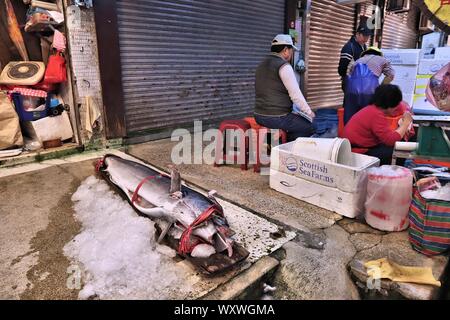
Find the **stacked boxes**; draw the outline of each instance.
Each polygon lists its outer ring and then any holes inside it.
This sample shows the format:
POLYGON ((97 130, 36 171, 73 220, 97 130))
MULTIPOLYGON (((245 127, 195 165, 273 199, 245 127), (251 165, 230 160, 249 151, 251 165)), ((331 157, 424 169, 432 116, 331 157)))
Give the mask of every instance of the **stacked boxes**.
POLYGON ((411 105, 413 104, 413 99, 416 83, 416 77, 419 63, 420 49, 383 49, 383 55, 391 62, 392 66, 395 71, 395 80, 391 83, 399 86, 402 92, 404 101, 411 105))

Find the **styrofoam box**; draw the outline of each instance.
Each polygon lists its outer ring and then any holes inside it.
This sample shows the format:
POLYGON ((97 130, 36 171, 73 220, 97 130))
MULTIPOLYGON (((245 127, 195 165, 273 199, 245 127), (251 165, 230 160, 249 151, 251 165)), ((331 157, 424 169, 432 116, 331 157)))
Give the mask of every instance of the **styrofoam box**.
POLYGON ((364 213, 364 205, 366 194, 365 190, 351 193, 342 191, 338 189, 319 184, 282 172, 276 170, 270 169, 270 188, 298 199, 337 213, 350 218, 354 218, 364 213))
POLYGON ((329 161, 312 159, 307 155, 297 155, 292 152, 295 141, 284 144, 274 147, 271 152, 271 169, 285 173, 294 176, 319 184, 332 188, 336 188, 345 192, 359 192, 361 185, 365 183, 366 175, 365 171, 367 168, 380 165, 378 158, 356 153, 351 153, 352 158, 351 160, 352 166, 343 165, 329 161))
POLYGON ((418 66, 416 65, 394 65, 392 66, 395 72, 395 80, 415 80, 418 70, 418 66))
POLYGON ((422 50, 418 49, 383 49, 382 51, 385 58, 386 58, 394 65, 418 65, 419 61, 420 51, 422 50))
POLYGON ((405 94, 401 95, 403 96, 403 101, 407 103, 408 105, 412 107, 413 103, 413 101, 414 95, 412 94, 405 94))
POLYGON ((62 141, 69 139, 73 137, 73 132, 68 114, 64 111, 61 115, 52 117, 47 117, 34 121, 27 121, 22 123, 24 128, 25 133, 29 135, 32 138, 37 139, 41 142, 61 138, 62 141))
POLYGON ((420 61, 418 70, 418 74, 423 75, 434 74, 444 67, 444 66, 450 62, 449 60, 441 59, 440 60, 434 59, 425 59, 420 61))
POLYGON ((399 87, 402 92, 402 94, 414 94, 415 87, 416 83, 416 80, 415 79, 411 80, 404 80, 395 78, 393 82, 390 84, 393 84, 399 86, 399 87))
POLYGON ((448 61, 449 63, 450 61, 450 47, 437 47, 435 51, 435 59, 440 60, 438 59, 443 59, 448 61))
POLYGON ((415 96, 414 94, 413 111, 417 110, 430 111, 441 111, 433 105, 426 99, 426 95, 424 94, 416 94, 415 96))
POLYGON ((432 75, 417 75, 416 82, 415 90, 415 94, 425 94, 426 88, 430 79, 432 75))

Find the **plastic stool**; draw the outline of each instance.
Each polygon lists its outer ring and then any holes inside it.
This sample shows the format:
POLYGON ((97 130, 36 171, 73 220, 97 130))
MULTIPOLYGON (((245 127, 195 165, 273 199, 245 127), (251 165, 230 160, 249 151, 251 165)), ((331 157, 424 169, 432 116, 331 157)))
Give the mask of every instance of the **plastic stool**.
MULTIPOLYGON (((267 135, 270 131, 270 129, 260 125, 255 121, 254 117, 247 117, 243 119, 249 124, 256 134, 256 163, 253 167, 255 172, 260 172, 261 163, 260 158, 260 147, 262 143, 267 137, 267 135), (263 139, 261 142, 261 137, 263 139)), ((284 130, 278 129, 276 138, 283 144, 287 142, 287 134, 284 130)))
POLYGON ((214 166, 218 166, 224 162, 229 159, 230 155, 227 154, 225 149, 226 145, 226 130, 240 131, 239 136, 239 154, 231 155, 234 164, 238 160, 241 165, 241 170, 248 170, 249 148, 249 138, 246 133, 251 127, 246 121, 242 120, 225 120, 220 123, 219 130, 219 134, 216 141, 215 158, 214 166))

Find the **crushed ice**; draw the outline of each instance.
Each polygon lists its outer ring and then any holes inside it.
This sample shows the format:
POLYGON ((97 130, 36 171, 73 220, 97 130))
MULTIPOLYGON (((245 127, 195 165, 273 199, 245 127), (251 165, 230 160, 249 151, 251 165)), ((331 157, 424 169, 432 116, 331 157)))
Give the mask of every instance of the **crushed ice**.
POLYGON ((91 176, 84 181, 72 197, 74 205, 76 219, 82 223, 82 231, 64 247, 64 252, 72 261, 80 266, 83 272, 83 280, 84 286, 78 295, 80 299, 96 298, 106 299, 180 299, 191 289, 186 280, 185 270, 177 267, 173 259, 175 251, 170 248, 156 243, 154 223, 149 219, 137 215, 125 200, 110 189, 105 182, 91 176))

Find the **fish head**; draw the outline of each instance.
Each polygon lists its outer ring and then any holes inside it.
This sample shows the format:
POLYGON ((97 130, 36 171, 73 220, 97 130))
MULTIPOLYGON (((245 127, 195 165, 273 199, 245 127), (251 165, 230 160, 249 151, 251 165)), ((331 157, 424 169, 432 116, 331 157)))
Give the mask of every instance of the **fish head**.
MULTIPOLYGON (((173 215, 173 219, 176 220, 186 228, 192 224, 202 213, 203 211, 198 208, 190 206, 182 200, 176 200, 176 201, 172 199, 171 206, 166 208, 173 215)), ((212 221, 212 219, 208 219, 200 224, 193 229, 193 235, 197 236, 201 238, 205 241, 209 243, 214 243, 214 236, 217 232, 216 227, 212 221)))

